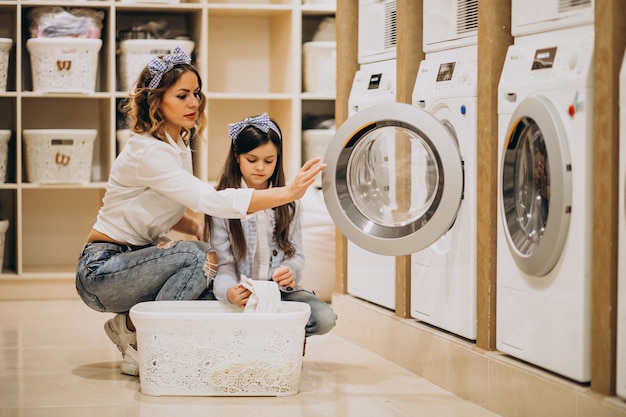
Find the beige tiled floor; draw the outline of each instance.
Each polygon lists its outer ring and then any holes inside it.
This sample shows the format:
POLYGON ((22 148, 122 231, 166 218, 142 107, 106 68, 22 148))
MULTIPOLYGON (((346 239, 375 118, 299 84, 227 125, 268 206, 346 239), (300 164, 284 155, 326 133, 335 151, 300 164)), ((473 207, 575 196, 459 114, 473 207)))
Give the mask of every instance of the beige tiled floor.
POLYGON ((102 330, 103 323, 110 315, 94 312, 78 301, 0 302, 0 416, 40 417, 159 416, 256 416, 288 417, 307 416, 341 417, 442 416, 484 417, 496 415, 456 396, 405 370, 331 333, 308 339, 299 394, 286 397, 153 397, 141 394, 140 379, 119 374, 120 355, 102 330))

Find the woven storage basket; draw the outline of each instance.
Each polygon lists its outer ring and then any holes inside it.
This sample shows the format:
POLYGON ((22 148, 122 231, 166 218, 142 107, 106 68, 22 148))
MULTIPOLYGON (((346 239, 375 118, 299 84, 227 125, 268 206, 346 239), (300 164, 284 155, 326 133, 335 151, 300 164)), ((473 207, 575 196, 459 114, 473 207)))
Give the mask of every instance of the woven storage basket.
POLYGON ((7 176, 8 154, 8 147, 11 136, 11 130, 0 130, 0 183, 5 183, 7 176))
POLYGON ((303 44, 303 66, 304 92, 334 94, 336 90, 336 42, 328 41, 320 41, 318 42, 307 42, 303 44))
POLYGON ((94 129, 25 129, 23 133, 25 149, 25 161, 27 180, 34 183, 46 184, 59 183, 90 183, 94 143, 98 131, 94 129))
POLYGON ((167 39, 130 39, 120 42, 120 54, 119 67, 120 87, 122 91, 129 91, 136 82, 139 75, 143 69, 150 61, 153 57, 170 54, 178 45, 187 55, 191 56, 194 49, 195 43, 189 40, 167 39))
POLYGON ((6 91, 7 81, 8 77, 9 61, 9 57, 13 42, 11 38, 0 38, 0 92, 6 91))
POLYGON ((9 221, 7 220, 0 220, 0 273, 2 272, 4 259, 5 244, 6 238, 6 233, 8 229, 9 225, 9 221))
POLYGON ((40 92, 61 92, 94 93, 96 85, 96 77, 98 72, 99 52, 102 45, 102 39, 82 38, 32 38, 27 40, 26 46, 30 53, 32 71, 33 91, 40 92))

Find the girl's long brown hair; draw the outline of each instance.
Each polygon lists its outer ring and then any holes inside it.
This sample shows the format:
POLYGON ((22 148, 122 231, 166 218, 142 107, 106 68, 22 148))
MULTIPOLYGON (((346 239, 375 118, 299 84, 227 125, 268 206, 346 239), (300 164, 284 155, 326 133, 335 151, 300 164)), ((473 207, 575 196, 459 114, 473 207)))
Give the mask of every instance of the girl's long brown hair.
MULTIPOLYGON (((269 128, 267 133, 253 126, 246 126, 239 134, 236 139, 231 141, 229 153, 217 183, 216 189, 220 190, 228 188, 241 188, 242 175, 237 160, 238 155, 245 154, 270 141, 277 147, 277 161, 275 169, 269 180, 271 185, 279 187, 285 185, 285 178, 283 164, 282 135, 269 128)), ((274 234, 278 245, 285 253, 287 258, 295 255, 295 248, 289 240, 290 225, 295 216, 295 203, 291 202, 274 208, 276 223, 274 234)), ((246 243, 240 219, 228 219, 229 228, 232 238, 231 245, 234 257, 238 263, 246 253, 246 243)), ((209 241, 212 234, 212 227, 211 216, 205 215, 206 237, 209 241)), ((280 130, 277 123, 272 119, 276 127, 280 130)))

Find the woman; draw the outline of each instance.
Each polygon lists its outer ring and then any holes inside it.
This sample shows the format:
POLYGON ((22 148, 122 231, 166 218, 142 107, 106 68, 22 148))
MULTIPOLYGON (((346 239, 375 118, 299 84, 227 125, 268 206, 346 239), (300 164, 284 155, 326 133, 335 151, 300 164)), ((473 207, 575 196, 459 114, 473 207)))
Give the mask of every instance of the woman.
POLYGON ((188 57, 179 47, 172 54, 151 60, 141 73, 126 106, 133 135, 112 166, 102 206, 78 261, 76 283, 78 293, 88 306, 98 311, 116 313, 115 317, 105 323, 105 332, 123 354, 122 373, 138 376, 134 327, 127 313, 133 305, 143 301, 213 299, 210 283, 216 271, 217 260, 213 249, 204 241, 170 241, 166 235, 171 229, 201 238, 204 234, 202 223, 184 213, 187 208, 196 212, 231 218, 245 218, 248 213, 286 204, 300 198, 324 166, 312 160, 304 164, 291 185, 267 190, 239 189, 216 191, 212 186, 193 175, 189 142, 192 132, 201 133, 204 127, 206 102, 199 74, 188 57))

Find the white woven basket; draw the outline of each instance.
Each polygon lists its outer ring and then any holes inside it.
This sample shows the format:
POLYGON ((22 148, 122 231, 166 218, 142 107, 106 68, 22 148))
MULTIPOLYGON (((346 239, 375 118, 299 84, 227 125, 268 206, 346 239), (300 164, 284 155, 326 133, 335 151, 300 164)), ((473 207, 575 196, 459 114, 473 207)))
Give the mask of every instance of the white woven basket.
POLYGON ((8 154, 8 147, 11 136, 11 130, 0 130, 0 183, 5 183, 7 176, 8 154))
POLYGON ((9 65, 9 57, 13 42, 11 38, 0 38, 0 92, 6 91, 7 82, 9 65))
MULTIPOLYGON (((335 129, 309 129, 302 132, 302 153, 303 161, 307 161, 315 157, 319 157, 323 159, 326 153, 326 151, 335 133, 335 129)), ((315 179, 314 186, 318 187, 322 187, 321 175, 317 175, 315 179)))
POLYGON ((4 259, 5 244, 6 238, 6 233, 8 229, 9 225, 9 221, 7 220, 0 220, 0 273, 2 272, 4 259))
POLYGON ((98 70, 99 52, 102 45, 102 39, 82 38, 32 38, 27 40, 26 45, 30 53, 32 71, 33 91, 38 92, 61 92, 94 93, 96 85, 96 77, 98 70))
POLYGON ((180 3, 180 0, 117 0, 123 3, 137 3, 141 4, 143 3, 158 4, 176 4, 180 3))
POLYGON ((309 304, 294 302, 282 302, 278 313, 243 313, 240 308, 217 301, 157 301, 137 304, 129 312, 137 331, 141 391, 146 395, 218 396, 284 396, 296 394, 299 388, 305 327, 310 314, 309 304))
POLYGON ((44 184, 63 183, 90 183, 94 143, 98 131, 94 129, 27 129, 23 131, 25 150, 26 172, 28 182, 44 184))
POLYGON ((303 66, 304 92, 331 94, 335 95, 336 87, 336 42, 328 41, 321 41, 317 42, 307 42, 303 44, 303 66))
POLYGON ((141 72, 153 57, 170 54, 178 45, 189 57, 193 52, 195 44, 192 40, 165 39, 131 39, 120 42, 119 72, 120 80, 120 87, 121 91, 128 91, 132 88, 141 72))

